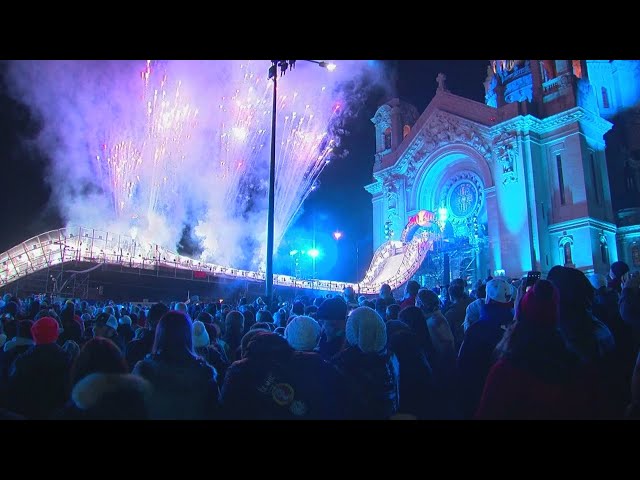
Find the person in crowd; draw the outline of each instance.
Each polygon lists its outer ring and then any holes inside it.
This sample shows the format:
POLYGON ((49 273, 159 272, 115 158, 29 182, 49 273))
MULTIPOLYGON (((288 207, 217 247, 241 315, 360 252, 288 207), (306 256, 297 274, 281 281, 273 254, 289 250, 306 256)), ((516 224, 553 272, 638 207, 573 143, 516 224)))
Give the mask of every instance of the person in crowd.
POLYGON ((132 327, 132 318, 128 315, 123 315, 118 321, 117 335, 121 337, 126 350, 126 345, 133 340, 134 335, 134 331, 132 327))
POLYGON ((217 373, 215 369, 194 353, 192 323, 188 316, 182 312, 171 311, 164 315, 157 326, 154 345, 151 353, 143 360, 137 363, 132 373, 146 379, 153 387, 149 403, 149 415, 151 419, 216 419, 219 414, 219 389, 216 381, 217 373))
POLYGON ((386 321, 397 320, 399 315, 400 307, 398 304, 394 304, 387 306, 387 307, 385 311, 385 319, 386 321))
POLYGON ((6 340, 15 337, 17 333, 17 329, 19 318, 19 306, 16 298, 11 297, 10 301, 7 302, 4 308, 2 319, 0 322, 2 325, 0 333, 0 348, 6 340))
POLYGON ((56 419, 69 420, 148 419, 148 403, 151 391, 150 385, 142 378, 129 374, 129 368, 119 348, 108 338, 97 337, 90 340, 83 346, 72 365, 70 375, 70 398, 64 408, 55 415, 56 419))
POLYGON ((640 348, 640 273, 636 272, 632 275, 627 274, 621 286, 622 288, 619 300, 619 313, 626 326, 631 330, 632 345, 632 349, 637 352, 640 348))
POLYGON ((145 328, 141 330, 138 337, 127 344, 125 351, 126 360, 131 369, 141 360, 152 351, 153 344, 155 339, 155 330, 160 320, 169 310, 165 304, 161 303, 155 303, 150 309, 145 328))
POLYGON ((34 322, 30 320, 23 320, 18 323, 17 335, 12 339, 5 342, 0 355, 0 390, 5 390, 8 379, 9 370, 15 359, 34 345, 33 337, 31 331, 34 322))
MULTIPOLYGON (((434 362, 437 366, 437 361, 436 354, 426 321, 425 317, 421 309, 415 306, 410 306, 399 311, 398 322, 407 325, 416 336, 417 342, 424 353, 431 367, 434 368, 434 362)), ((434 372, 434 376, 439 377, 444 373, 434 372)), ((396 321, 391 321, 393 325, 397 325, 396 321)))
POLYGON ((293 303, 291 311, 291 316, 304 315, 305 305, 301 301, 297 301, 293 303))
POLYGON ((321 332, 321 328, 317 321, 310 317, 302 315, 294 318, 285 329, 284 336, 290 346, 297 351, 312 352, 317 345, 321 332))
POLYGON ((388 343, 388 350, 397 357, 399 365, 398 387, 399 395, 398 413, 411 415, 418 419, 443 419, 443 410, 440 402, 441 398, 437 392, 432 370, 425 353, 416 335, 409 327, 402 322, 390 320, 386 323, 388 343))
POLYGON ((622 261, 616 261, 611 264, 610 269, 608 282, 607 287, 615 291, 617 293, 621 295, 623 278, 629 273, 630 269, 626 263, 622 261))
POLYGON ((395 299, 392 294, 392 290, 389 284, 385 284, 387 283, 381 285, 379 293, 379 297, 383 300, 385 304, 385 308, 390 305, 397 303, 395 299))
POLYGON ((233 362, 239 359, 241 355, 240 346, 242 338, 244 334, 244 315, 238 311, 233 310, 228 313, 225 318, 225 331, 223 339, 229 349, 225 353, 230 362, 233 362))
POLYGON ((630 392, 628 387, 630 383, 636 356, 640 344, 634 344, 632 327, 624 322, 619 309, 619 296, 617 292, 607 286, 607 281, 604 275, 592 273, 586 276, 595 290, 591 310, 593 316, 605 324, 613 336, 615 347, 611 357, 612 367, 618 374, 617 394, 621 399, 622 404, 627 405, 630 400, 630 392))
POLYGON ((441 378, 447 377, 452 374, 455 367, 456 352, 454 348, 454 338, 450 327, 440 310, 440 299, 432 290, 422 289, 418 293, 416 299, 416 305, 421 311, 425 319, 427 327, 433 348, 434 356, 432 360, 434 368, 437 372, 441 372, 441 378))
POLYGON ((4 322, 2 321, 0 321, 0 348, 3 348, 8 338, 6 334, 4 332, 4 322))
POLYGON ((631 419, 640 420, 640 351, 639 351, 636 359, 631 382, 631 400, 625 411, 625 418, 631 419))
POLYGON ((120 348, 123 353, 126 351, 126 346, 123 337, 119 336, 117 331, 118 327, 118 322, 113 314, 103 313, 97 316, 95 322, 93 329, 94 337, 101 337, 110 339, 120 348))
POLYGON ((228 363, 218 348, 210 343, 210 338, 204 324, 199 321, 193 322, 193 349, 195 353, 216 369, 218 386, 221 388, 228 365, 228 363))
POLYGON ((387 304, 385 300, 381 298, 377 298, 373 306, 374 310, 384 319, 382 320, 386 320, 386 312, 387 304))
POLYGON ((274 315, 274 323, 276 326, 276 328, 286 328, 288 317, 287 313, 284 309, 280 308, 274 315))
POLYGON ((72 363, 78 355, 80 351, 80 347, 75 341, 71 340, 67 340, 62 346, 62 350, 68 353, 72 363))
POLYGON ((350 286, 348 286, 343 289, 342 297, 347 305, 349 311, 359 306, 356 296, 354 288, 350 286))
POLYGON ((320 306, 317 313, 317 320, 322 329, 319 341, 315 351, 320 354, 322 358, 328 361, 336 354, 346 347, 345 340, 345 331, 348 306, 341 297, 336 297, 325 300, 320 306))
POLYGON ((496 361, 494 350, 502 338, 506 330, 513 321, 514 316, 511 285, 501 277, 495 277, 486 284, 486 301, 480 304, 480 310, 479 319, 467 328, 458 355, 458 381, 459 397, 463 418, 472 418, 478 406, 489 370, 496 361))
POLYGON ((71 359, 68 353, 62 350, 56 342, 59 336, 59 326, 57 321, 50 317, 42 317, 31 326, 31 332, 35 345, 17 357, 10 368, 7 389, 8 409, 32 419, 46 419, 65 404, 67 396, 67 388, 71 359))
POLYGON ((308 419, 313 420, 338 419, 344 418, 344 401, 341 395, 343 391, 341 379, 335 370, 316 353, 296 351, 283 337, 267 331, 255 330, 246 335, 253 335, 247 343, 243 358, 229 367, 221 394, 223 419, 280 420, 308 419))
POLYGON ((243 334, 250 330, 257 321, 257 317, 260 312, 261 311, 255 312, 251 306, 246 306, 243 309, 239 310, 242 314, 244 318, 244 324, 243 322, 244 327, 243 334))
POLYGON ((466 283, 463 279, 459 278, 453 280, 450 285, 448 291, 451 301, 451 305, 444 315, 454 336, 455 346, 455 351, 458 352, 463 340, 464 332, 463 324, 465 319, 467 308, 472 301, 466 291, 466 283))
POLYGON ((470 296, 472 300, 467 307, 465 314, 465 319, 463 325, 463 330, 466 330, 467 327, 473 323, 478 320, 480 312, 480 305, 486 301, 486 285, 483 281, 479 280, 476 285, 476 288, 472 292, 470 296))
POLYGON ((403 299, 400 304, 400 310, 411 306, 415 306, 416 302, 416 298, 419 290, 420 290, 420 284, 413 280, 407 282, 405 289, 405 294, 403 299))
POLYGON ((558 328, 559 318, 559 293, 552 283, 546 280, 539 280, 528 292, 524 293, 517 307, 516 319, 497 346, 498 360, 490 369, 475 416, 476 419, 515 419, 519 420, 580 419, 598 419, 601 413, 598 402, 598 393, 581 367, 579 358, 567 348, 558 328))
POLYGON ((454 401, 455 397, 454 389, 455 385, 456 359, 455 341, 450 327, 440 310, 441 304, 439 297, 434 291, 426 289, 420 289, 416 298, 416 307, 420 309, 423 316, 432 346, 432 356, 428 359, 433 369, 436 385, 442 401, 450 404, 450 411, 446 414, 453 418, 457 415, 454 401))
POLYGON ((271 313, 267 310, 263 310, 263 311, 258 312, 256 316, 256 323, 258 322, 263 323, 267 323, 271 325, 274 325, 273 329, 275 329, 275 327, 273 317, 271 313))
POLYGON ((387 350, 387 339, 385 322, 374 309, 366 307, 359 307, 350 313, 346 323, 345 334, 348 346, 333 357, 331 362, 342 376, 346 390, 348 418, 359 419, 388 419, 398 412, 399 404, 398 378, 399 370, 398 358, 387 350))
POLYGON ((569 348, 577 354, 583 362, 602 366, 610 357, 615 348, 615 341, 611 332, 604 323, 593 316, 592 309, 594 294, 594 290, 584 273, 579 270, 568 267, 554 266, 549 272, 547 278, 559 291, 560 318, 559 325, 560 330, 569 348))

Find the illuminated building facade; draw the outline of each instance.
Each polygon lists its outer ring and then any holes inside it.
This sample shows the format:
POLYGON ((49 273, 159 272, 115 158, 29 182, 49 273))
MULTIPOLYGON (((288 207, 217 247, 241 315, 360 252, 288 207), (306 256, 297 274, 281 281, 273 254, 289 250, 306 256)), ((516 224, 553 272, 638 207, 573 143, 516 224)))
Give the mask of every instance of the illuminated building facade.
POLYGON ((374 248, 400 235, 409 218, 421 210, 440 212, 442 245, 460 243, 467 246, 467 260, 459 260, 460 266, 472 257, 474 277, 480 278, 501 270, 513 278, 533 269, 548 272, 554 265, 572 266, 587 272, 608 273, 610 264, 619 259, 640 270, 640 107, 640 61, 596 60, 491 60, 488 65, 484 104, 448 92, 444 74, 439 74, 436 94, 422 114, 405 102, 395 98, 380 107, 372 119, 375 127, 376 150, 373 174, 374 182, 366 187, 373 200, 374 248))

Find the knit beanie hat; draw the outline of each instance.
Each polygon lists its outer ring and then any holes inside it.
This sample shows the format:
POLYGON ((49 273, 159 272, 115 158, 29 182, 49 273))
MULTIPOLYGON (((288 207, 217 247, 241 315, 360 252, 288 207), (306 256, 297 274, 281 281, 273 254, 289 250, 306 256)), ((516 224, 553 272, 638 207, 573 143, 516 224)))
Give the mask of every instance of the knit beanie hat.
POLYGON ((42 317, 33 324, 31 331, 35 345, 41 345, 54 343, 57 341, 59 334, 59 326, 57 321, 51 317, 42 317))
POLYGON ((539 280, 522 298, 518 307, 518 321, 522 321, 534 325, 549 327, 556 327, 559 317, 559 292, 549 280, 539 280))
POLYGON ((318 308, 316 315, 317 320, 325 320, 342 321, 346 319, 347 311, 347 305, 343 299, 338 297, 327 299, 321 304, 318 308))
POLYGON ((321 332, 321 328, 318 322, 309 316, 300 315, 291 320, 285 329, 284 337, 285 337, 291 347, 298 351, 312 351, 316 346, 321 332))
POLYGON ((199 321, 195 321, 193 324, 192 331, 193 347, 196 348, 204 347, 210 344, 210 338, 205 326, 203 322, 199 321))
POLYGON ((358 307, 352 311, 347 320, 346 327, 346 337, 347 341, 350 345, 357 346, 365 353, 372 352, 379 352, 385 348, 387 341, 386 326, 384 321, 376 311, 368 307, 358 307))

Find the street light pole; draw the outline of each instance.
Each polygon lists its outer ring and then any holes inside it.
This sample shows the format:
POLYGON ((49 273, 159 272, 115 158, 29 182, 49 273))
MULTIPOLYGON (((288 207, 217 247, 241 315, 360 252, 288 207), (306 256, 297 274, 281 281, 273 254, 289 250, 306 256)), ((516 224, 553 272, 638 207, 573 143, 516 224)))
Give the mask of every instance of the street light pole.
POLYGON ((269 309, 271 309, 273 293, 273 260, 274 238, 275 190, 276 149, 276 126, 277 104, 277 61, 273 60, 269 75, 273 77, 272 125, 271 126, 271 148, 269 174, 268 207, 267 234, 266 274, 266 303, 269 309))

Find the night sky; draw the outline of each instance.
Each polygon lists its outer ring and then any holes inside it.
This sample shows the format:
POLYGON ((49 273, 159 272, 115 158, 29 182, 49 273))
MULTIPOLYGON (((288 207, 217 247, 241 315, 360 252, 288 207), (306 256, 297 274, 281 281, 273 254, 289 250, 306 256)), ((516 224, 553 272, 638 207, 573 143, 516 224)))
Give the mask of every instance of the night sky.
MULTIPOLYGON (((378 106, 386 98, 381 94, 372 96, 357 118, 346 125, 351 134, 343 140, 343 146, 349 150, 349 154, 327 166, 320 178, 320 188, 309 196, 304 206, 304 213, 293 227, 294 234, 285 236, 287 243, 281 248, 288 251, 289 245, 297 240, 298 232, 310 232, 315 228, 317 246, 332 250, 333 260, 327 267, 333 280, 353 279, 355 270, 354 251, 344 246, 353 244, 346 242, 339 249, 332 240, 332 231, 341 230, 347 239, 357 239, 360 244, 360 271, 364 272, 364 266, 371 258, 372 215, 371 196, 362 188, 372 181, 372 169, 375 150, 374 127, 370 120, 378 106)), ((63 226, 55 208, 49 207, 50 187, 45 183, 47 158, 30 145, 40 128, 26 107, 16 102, 7 95, 4 77, 5 64, 0 64, 0 139, 2 175, 0 194, 3 221, 0 230, 0 252, 36 234, 63 226)), ((483 83, 489 60, 401 60, 385 62, 389 68, 395 69, 397 95, 422 112, 435 94, 437 85, 435 79, 439 71, 447 75, 447 87, 452 93, 478 101, 483 103, 484 91, 483 83)), ((322 277, 323 271, 319 266, 318 273, 322 277)))

